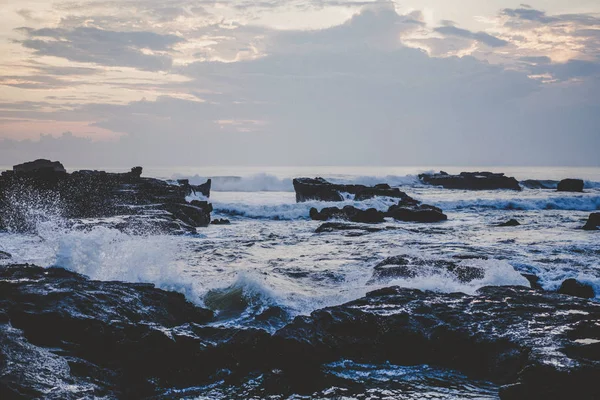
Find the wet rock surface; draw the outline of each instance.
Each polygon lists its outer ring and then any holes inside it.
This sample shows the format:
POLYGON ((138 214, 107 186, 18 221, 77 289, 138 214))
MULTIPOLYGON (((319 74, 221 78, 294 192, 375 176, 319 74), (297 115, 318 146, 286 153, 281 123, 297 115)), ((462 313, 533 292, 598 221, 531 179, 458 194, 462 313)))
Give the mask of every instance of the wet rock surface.
POLYGON ((498 189, 521 190, 519 183, 515 178, 506 176, 502 173, 480 172, 462 172, 458 175, 451 175, 443 172, 432 174, 420 174, 419 178, 423 183, 442 187, 450 189, 477 190, 493 190, 498 189))
POLYGON ((119 224, 131 223, 132 227, 143 224, 153 225, 157 229, 164 229, 169 233, 194 231, 193 228, 209 225, 211 208, 210 203, 197 201, 187 205, 186 197, 195 193, 208 197, 210 193, 210 180, 202 185, 190 185, 188 181, 169 182, 158 179, 141 177, 142 167, 135 167, 125 173, 110 173, 102 171, 81 170, 68 174, 60 163, 46 160, 38 160, 33 162, 15 166, 12 171, 4 171, 0 177, 0 228, 9 229, 16 231, 31 231, 35 229, 35 219, 32 215, 53 213, 69 219, 82 219, 107 218, 117 216, 129 216, 119 224))
POLYGON ((410 198, 407 194, 401 191, 397 188, 392 188, 386 184, 380 184, 373 186, 357 185, 335 184, 331 183, 324 179, 319 178, 297 178, 293 180, 293 184, 296 195, 296 202, 304 202, 313 200, 322 201, 332 201, 337 202, 345 200, 342 193, 347 193, 353 195, 355 200, 360 201, 378 196, 383 197, 388 197, 399 198, 403 200, 409 200, 410 198))
MULTIPOLYGON (((159 290, 148 284, 91 281, 80 275, 58 268, 45 269, 24 265, 0 266, 0 395, 4 398, 72 398, 93 397, 124 398, 171 398, 194 392, 193 388, 217 382, 228 382, 235 386, 260 373, 265 381, 260 393, 263 397, 285 393, 310 395, 331 385, 344 386, 349 381, 327 375, 324 366, 342 360, 371 364, 419 365, 424 364, 456 370, 472 379, 488 380, 503 386, 500 391, 501 398, 555 399, 566 398, 575 391, 580 399, 597 399, 597 377, 600 370, 600 304, 583 299, 519 287, 485 287, 472 296, 460 293, 445 294, 393 287, 377 290, 356 301, 315 311, 308 316, 300 316, 272 335, 261 329, 220 328, 209 325, 214 319, 213 312, 192 305, 180 294, 159 290)), ((220 292, 215 292, 208 302, 226 310, 245 307, 220 292)), ((269 308, 257 317, 267 322, 287 317, 285 309, 269 308)), ((405 266, 411 263, 399 259, 396 265, 405 266)))

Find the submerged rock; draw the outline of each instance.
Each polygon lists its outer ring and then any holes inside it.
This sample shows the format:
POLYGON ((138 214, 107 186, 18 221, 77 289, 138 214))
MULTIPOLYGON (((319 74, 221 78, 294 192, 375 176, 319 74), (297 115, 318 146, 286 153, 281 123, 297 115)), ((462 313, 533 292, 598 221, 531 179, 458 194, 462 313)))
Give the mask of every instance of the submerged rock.
POLYGON ((216 225, 227 225, 231 224, 230 220, 226 219, 216 219, 212 221, 211 224, 216 225))
POLYGON ((430 260, 404 255, 389 257, 377 264, 374 268, 372 277, 370 282, 376 282, 387 281, 395 279, 407 279, 414 278, 418 276, 440 276, 444 279, 453 279, 462 283, 467 283, 477 279, 482 279, 485 275, 485 269, 482 267, 470 265, 448 260, 438 259, 432 259, 430 260))
POLYGON ((584 186, 584 181, 580 179, 564 179, 559 182, 557 187, 557 191, 562 192, 583 192, 584 186))
POLYGON ((521 189, 518 181, 512 177, 507 177, 502 173, 480 172, 462 172, 458 175, 450 175, 442 171, 436 174, 420 174, 419 177, 423 183, 439 186, 450 189, 477 190, 484 190, 507 189, 520 191, 521 189))
POLYGON ((597 213, 591 213, 586 223, 582 228, 582 229, 587 230, 599 230, 600 228, 600 213, 596 212, 597 213))
POLYGON ((161 220, 157 227, 167 226, 170 222, 191 227, 207 226, 210 221, 211 206, 206 202, 198 202, 190 207, 186 201, 186 197, 193 194, 200 194, 206 197, 210 195, 210 179, 203 185, 192 186, 186 181, 172 183, 157 179, 141 177, 142 167, 135 167, 125 173, 109 173, 102 171, 81 170, 68 174, 60 163, 46 160, 38 160, 33 162, 15 166, 12 171, 4 171, 0 177, 0 226, 17 231, 33 231, 36 224, 35 217, 50 213, 64 218, 73 219, 108 218, 118 216, 136 216, 141 224, 153 220, 161 220))
POLYGON ((392 188, 386 184, 379 184, 372 187, 360 185, 333 184, 322 178, 317 178, 297 178, 293 180, 293 184, 296 195, 296 202, 304 202, 313 200, 322 201, 331 201, 338 202, 344 200, 342 193, 347 193, 353 195, 355 200, 360 201, 378 196, 383 197, 391 197, 406 200, 411 198, 397 188, 392 188))
POLYGON ((520 223, 520 222, 515 219, 511 219, 503 223, 498 224, 497 226, 502 227, 513 227, 522 225, 520 223))
POLYGON ((595 293, 593 288, 591 285, 582 283, 576 280, 571 278, 564 281, 558 290, 558 293, 584 298, 595 298, 595 293))
POLYGON ((376 227, 369 225, 355 224, 339 222, 326 222, 318 227, 315 231, 316 233, 320 233, 342 231, 357 231, 369 233, 379 232, 384 230, 388 230, 395 229, 394 227, 376 227))

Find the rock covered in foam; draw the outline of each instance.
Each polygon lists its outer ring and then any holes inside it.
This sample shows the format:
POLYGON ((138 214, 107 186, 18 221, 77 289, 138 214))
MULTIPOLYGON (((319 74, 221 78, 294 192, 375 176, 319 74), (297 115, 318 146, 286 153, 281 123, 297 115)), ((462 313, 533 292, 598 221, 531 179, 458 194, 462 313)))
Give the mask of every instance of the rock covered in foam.
POLYGON ((434 174, 420 174, 419 179, 424 183, 437 186, 441 186, 450 189, 477 190, 493 190, 498 189, 521 190, 519 183, 514 177, 508 177, 503 173, 481 172, 462 172, 458 175, 451 175, 442 171, 442 172, 434 174))

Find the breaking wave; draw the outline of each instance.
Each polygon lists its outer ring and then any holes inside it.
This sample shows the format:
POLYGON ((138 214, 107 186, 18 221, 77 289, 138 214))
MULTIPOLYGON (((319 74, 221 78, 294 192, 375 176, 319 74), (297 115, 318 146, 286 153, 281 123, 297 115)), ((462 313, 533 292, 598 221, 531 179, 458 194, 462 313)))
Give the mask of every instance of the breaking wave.
POLYGON ((585 211, 591 211, 600 210, 600 196, 594 195, 572 195, 570 196, 562 196, 538 198, 522 198, 500 199, 478 199, 460 200, 434 201, 433 204, 445 210, 462 210, 472 208, 504 210, 562 210, 585 211))

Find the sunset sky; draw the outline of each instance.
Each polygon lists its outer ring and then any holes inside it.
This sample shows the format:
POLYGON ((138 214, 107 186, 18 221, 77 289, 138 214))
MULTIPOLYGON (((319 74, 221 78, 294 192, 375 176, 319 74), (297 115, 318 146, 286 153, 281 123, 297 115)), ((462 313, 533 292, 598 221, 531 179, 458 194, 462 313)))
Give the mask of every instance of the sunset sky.
POLYGON ((358 1, 338 0, 261 1, 149 0, 66 1, 0 0, 0 155, 5 165, 43 156, 83 165, 254 165, 600 165, 600 2, 596 0, 549 0, 526 4, 503 0, 358 1))

